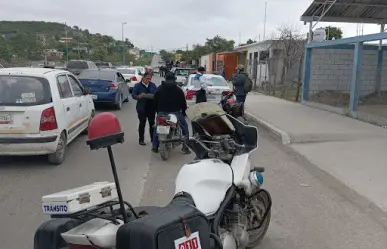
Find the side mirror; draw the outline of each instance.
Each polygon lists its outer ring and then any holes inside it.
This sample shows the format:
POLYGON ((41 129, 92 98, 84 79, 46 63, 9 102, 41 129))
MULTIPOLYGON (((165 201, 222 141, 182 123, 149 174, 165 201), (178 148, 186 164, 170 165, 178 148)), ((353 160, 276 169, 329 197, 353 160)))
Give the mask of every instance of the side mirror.
POLYGON ((142 73, 140 72, 139 71, 138 75, 142 76, 142 73))
POLYGON ((130 83, 131 82, 130 79, 126 79, 125 82, 130 83))
POLYGON ((91 89, 89 88, 84 88, 83 90, 83 94, 86 95, 88 95, 92 93, 91 89))
POLYGON ((181 87, 185 84, 182 83, 181 82, 177 83, 178 86, 181 87))

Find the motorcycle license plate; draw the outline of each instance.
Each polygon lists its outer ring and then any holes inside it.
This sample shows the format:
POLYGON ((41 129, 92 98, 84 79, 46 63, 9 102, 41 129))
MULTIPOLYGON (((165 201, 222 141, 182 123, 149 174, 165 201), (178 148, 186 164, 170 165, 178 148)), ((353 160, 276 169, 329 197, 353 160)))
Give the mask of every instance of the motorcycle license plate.
POLYGON ((199 236, 199 232, 194 232, 188 237, 183 237, 174 241, 175 245, 175 249, 202 249, 199 236))
POLYGON ((157 134, 169 134, 170 128, 169 126, 157 126, 157 134))

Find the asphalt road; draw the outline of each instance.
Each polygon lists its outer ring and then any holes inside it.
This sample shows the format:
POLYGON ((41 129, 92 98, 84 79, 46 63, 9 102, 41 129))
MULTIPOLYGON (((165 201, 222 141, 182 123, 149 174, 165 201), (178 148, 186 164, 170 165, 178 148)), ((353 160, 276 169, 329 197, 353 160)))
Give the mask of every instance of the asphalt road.
MULTIPOLYGON (((273 199, 272 221, 267 235, 259 248, 266 249, 349 249, 360 248, 385 249, 387 244, 387 228, 384 214, 370 206, 361 198, 329 176, 319 171, 311 164, 283 145, 264 130, 260 128, 260 149, 252 155, 254 165, 266 166, 264 186, 271 192, 273 199)), ((56 167, 47 164, 44 157, 0 157, 0 239, 1 249, 31 249, 33 245, 34 230, 47 218, 41 213, 41 196, 51 193, 101 180, 112 180, 111 170, 106 151, 90 151, 85 143, 87 137, 81 136, 69 146, 65 163, 56 167)), ((193 155, 182 155, 178 150, 174 152, 168 162, 163 162, 159 156, 150 152, 150 144, 144 147, 138 145, 137 130, 137 119, 135 111, 135 100, 123 105, 122 111, 113 111, 119 118, 124 131, 126 140, 124 144, 114 146, 114 151, 125 199, 136 205, 140 204, 164 205, 171 199, 174 188, 174 180, 181 165, 192 159, 193 155)), ((160 78, 154 76, 154 82, 159 82, 160 78)))

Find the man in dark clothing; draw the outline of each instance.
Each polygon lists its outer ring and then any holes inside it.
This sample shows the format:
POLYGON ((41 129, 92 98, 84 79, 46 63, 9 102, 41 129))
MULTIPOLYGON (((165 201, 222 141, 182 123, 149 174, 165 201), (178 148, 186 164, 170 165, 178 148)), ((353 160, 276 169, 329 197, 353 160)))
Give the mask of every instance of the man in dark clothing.
POLYGON ((136 109, 138 114, 139 124, 138 130, 139 134, 139 144, 143 146, 146 145, 144 141, 144 137, 146 121, 148 120, 150 136, 153 142, 153 134, 155 119, 155 114, 156 112, 153 97, 158 87, 151 81, 151 76, 149 72, 145 72, 141 81, 134 86, 132 93, 132 98, 137 100, 136 109))
POLYGON ((236 69, 236 73, 234 77, 232 77, 232 82, 234 89, 234 93, 236 97, 237 102, 242 103, 244 103, 246 99, 247 94, 245 91, 244 86, 248 77, 248 74, 244 72, 244 66, 242 65, 238 65, 238 66, 236 69))
MULTIPOLYGON (((176 76, 170 72, 165 75, 166 80, 159 86, 154 96, 154 102, 156 110, 159 115, 164 115, 173 114, 177 117, 182 130, 182 135, 188 139, 189 133, 188 125, 185 119, 186 113, 187 105, 184 93, 180 87, 176 83, 176 76)), ((156 153, 158 152, 159 142, 158 137, 156 132, 154 132, 152 151, 156 153)), ((190 153, 189 149, 184 143, 182 150, 186 155, 190 153)))

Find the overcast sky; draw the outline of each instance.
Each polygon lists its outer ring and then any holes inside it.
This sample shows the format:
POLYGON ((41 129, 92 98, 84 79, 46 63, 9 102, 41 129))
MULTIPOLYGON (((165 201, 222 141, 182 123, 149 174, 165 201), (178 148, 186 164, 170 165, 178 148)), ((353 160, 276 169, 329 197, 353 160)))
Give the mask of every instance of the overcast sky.
MULTIPOLYGON (((57 0, 0 0, 0 20, 27 20, 65 22, 72 26, 76 25, 83 29, 88 29, 92 32, 111 35, 117 39, 121 39, 121 22, 128 22, 124 27, 125 38, 129 38, 135 45, 141 48, 157 51, 163 48, 172 49, 186 48, 187 43, 190 47, 197 43, 204 43, 206 38, 210 38, 217 35, 239 42, 239 37, 243 43, 250 38, 258 40, 260 35, 263 40, 264 0, 118 0, 67 0, 63 1, 57 0)), ((266 38, 270 38, 280 25, 290 24, 306 33, 308 27, 298 20, 302 14, 313 0, 268 0, 267 11, 266 38)), ((356 35, 356 24, 337 24, 333 23, 332 25, 341 27, 346 37, 356 35)), ((379 32, 378 25, 364 25, 364 34, 375 33, 379 32)))

